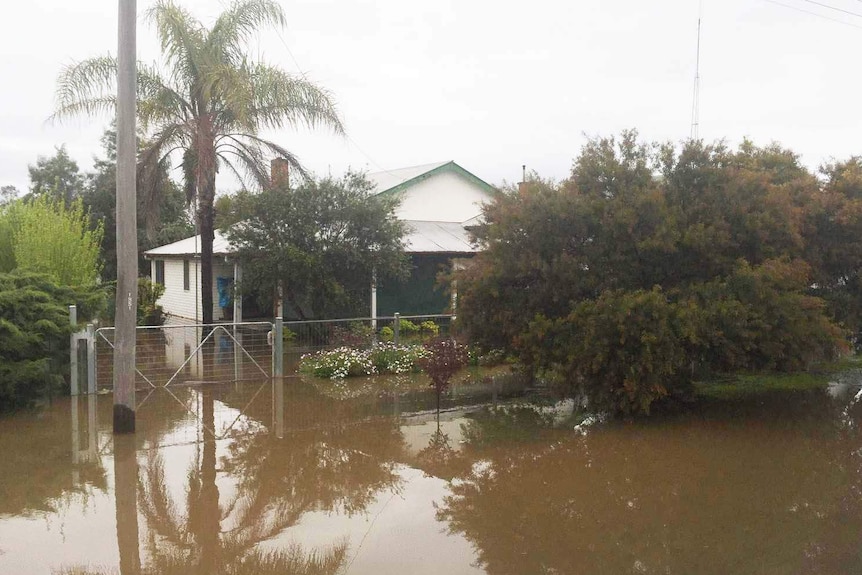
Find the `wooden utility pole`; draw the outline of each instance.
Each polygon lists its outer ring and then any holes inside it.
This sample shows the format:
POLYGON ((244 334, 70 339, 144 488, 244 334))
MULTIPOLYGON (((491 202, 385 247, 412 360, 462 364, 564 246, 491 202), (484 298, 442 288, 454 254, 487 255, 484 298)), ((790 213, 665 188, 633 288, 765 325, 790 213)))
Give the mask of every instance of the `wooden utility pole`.
POLYGON ((135 360, 137 304, 137 274, 136 164, 136 0, 119 0, 118 52, 117 153, 116 225, 117 257, 116 322, 114 360, 114 392, 113 427, 114 433, 130 433, 135 431, 135 360))

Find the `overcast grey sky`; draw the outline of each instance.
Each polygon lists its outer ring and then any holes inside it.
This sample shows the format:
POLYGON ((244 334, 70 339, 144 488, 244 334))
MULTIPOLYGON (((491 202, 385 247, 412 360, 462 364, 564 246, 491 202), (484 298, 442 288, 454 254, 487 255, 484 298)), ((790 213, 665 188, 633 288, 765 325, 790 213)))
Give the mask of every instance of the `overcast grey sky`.
MULTIPOLYGON (((351 139, 342 139, 325 132, 286 131, 268 135, 295 152, 313 171, 339 173, 348 167, 374 171, 451 159, 493 184, 519 180, 521 163, 545 176, 564 178, 587 135, 609 135, 636 127, 646 139, 682 141, 689 133, 699 0, 529 0, 436 0, 430 3, 405 0, 282 0, 289 26, 278 34, 265 34, 255 40, 252 52, 292 73, 300 71, 334 93, 351 139)), ((862 152, 860 108, 862 81, 857 63, 862 52, 862 18, 822 7, 809 0, 744 0, 702 0, 703 34, 701 60, 701 136, 708 140, 723 138, 734 145, 747 135, 761 145, 775 140, 799 152, 808 166, 862 152), (847 22, 842 24, 798 10, 805 10, 847 22)), ((108 118, 74 120, 59 126, 45 123, 54 106, 54 82, 63 64, 116 50, 116 0, 4 0, 0 26, 0 76, 3 80, 0 113, 0 185, 28 186, 27 165, 63 142, 84 170, 90 168, 108 118)), ((229 3, 223 0, 186 0, 182 3, 207 24, 229 3)), ((151 26, 139 18, 139 59, 154 62, 159 56, 151 26)), ((821 0, 825 4, 862 15, 861 0, 821 0)), ((237 182, 221 177, 219 190, 235 188, 237 182)), ((153 0, 138 0, 139 15, 153 0)))

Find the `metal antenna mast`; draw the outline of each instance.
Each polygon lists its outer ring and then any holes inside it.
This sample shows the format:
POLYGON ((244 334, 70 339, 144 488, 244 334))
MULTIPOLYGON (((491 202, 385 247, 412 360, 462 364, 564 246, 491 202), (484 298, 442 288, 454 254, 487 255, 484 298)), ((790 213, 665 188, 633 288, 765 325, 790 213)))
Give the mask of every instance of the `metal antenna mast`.
MULTIPOLYGON (((699 14, 697 30, 697 41, 696 64, 694 83, 693 98, 691 118, 691 124, 690 139, 695 140, 699 139, 699 104, 700 82, 700 76, 699 72, 700 58, 701 26, 701 13, 699 14)), ((701 4, 701 12, 702 14, 702 2, 701 4)))

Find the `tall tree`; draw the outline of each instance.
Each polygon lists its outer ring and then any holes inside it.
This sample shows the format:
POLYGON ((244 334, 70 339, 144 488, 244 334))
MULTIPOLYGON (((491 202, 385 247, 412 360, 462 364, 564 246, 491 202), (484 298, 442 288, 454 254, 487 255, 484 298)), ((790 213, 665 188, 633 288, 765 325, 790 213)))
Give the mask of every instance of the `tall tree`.
POLYGON ((31 183, 31 194, 36 197, 46 196, 53 200, 62 200, 67 207, 80 193, 83 182, 77 163, 68 155, 64 144, 57 148, 54 156, 49 157, 39 156, 35 165, 28 165, 29 176, 31 183))
POLYGON ((746 141, 735 152, 720 144, 687 143, 682 149, 639 142, 633 131, 619 137, 590 140, 573 164, 572 176, 558 187, 534 181, 519 195, 504 195, 485 208, 485 222, 473 232, 486 249, 459 275, 459 321, 479 343, 512 351, 527 365, 550 372, 583 391, 597 409, 648 414, 650 403, 671 393, 684 393, 690 380, 692 361, 702 369, 719 371, 800 370, 843 350, 842 331, 831 321, 830 296, 838 285, 850 304, 859 257, 845 246, 859 229, 859 207, 850 202, 859 178, 854 165, 834 167, 828 195, 792 152, 775 145, 760 148, 746 141))
POLYGON ((11 185, 5 185, 0 188, 0 205, 4 205, 9 203, 13 201, 20 195, 18 190, 15 186, 11 185))
MULTIPOLYGON (((247 52, 248 38, 266 26, 282 27, 286 22, 282 7, 274 0, 235 0, 209 28, 171 0, 158 0, 146 15, 155 24, 164 58, 163 68, 138 64, 138 115, 150 141, 139 156, 139 182, 151 206, 159 203, 159 176, 173 152, 182 153, 182 168, 187 199, 196 201, 198 226, 201 234, 201 294, 204 323, 212 323, 212 259, 216 173, 224 167, 242 179, 266 188, 270 183, 266 158, 273 156, 286 159, 299 174, 306 174, 296 157, 284 147, 259 137, 259 130, 301 125, 330 127, 337 133, 343 133, 343 125, 328 92, 306 80, 292 76, 266 63, 252 61, 247 52)), ((96 57, 65 67, 58 80, 58 105, 55 118, 114 111, 116 102, 115 87, 117 62, 113 56, 96 57)))
POLYGON ((283 286, 285 302, 296 317, 341 317, 362 312, 375 269, 378 279, 401 278, 407 274, 402 242, 404 224, 393 214, 398 200, 370 194, 371 183, 359 174, 348 174, 340 179, 328 177, 318 181, 309 181, 291 190, 280 184, 259 194, 237 195, 237 217, 241 222, 228 229, 228 236, 244 266, 242 290, 254 289, 257 294, 272 296, 278 286, 283 286))

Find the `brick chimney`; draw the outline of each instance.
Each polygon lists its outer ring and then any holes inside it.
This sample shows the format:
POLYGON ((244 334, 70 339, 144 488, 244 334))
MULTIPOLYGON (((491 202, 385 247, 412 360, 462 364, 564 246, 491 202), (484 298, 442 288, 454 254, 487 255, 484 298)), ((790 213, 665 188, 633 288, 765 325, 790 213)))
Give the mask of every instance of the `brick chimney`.
POLYGON ((527 192, 528 186, 526 179, 526 166, 522 164, 522 181, 518 182, 518 189, 519 195, 523 196, 527 192))
POLYGON ((271 180, 273 188, 281 186, 288 187, 289 185, 289 162, 283 158, 276 158, 271 161, 271 180))

